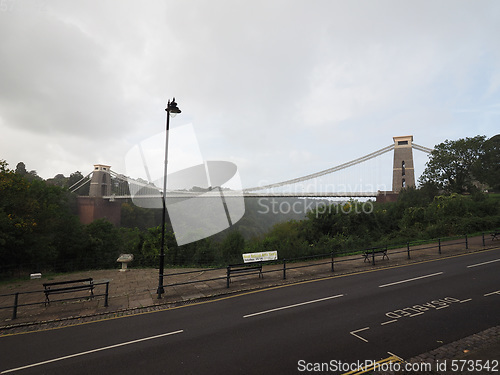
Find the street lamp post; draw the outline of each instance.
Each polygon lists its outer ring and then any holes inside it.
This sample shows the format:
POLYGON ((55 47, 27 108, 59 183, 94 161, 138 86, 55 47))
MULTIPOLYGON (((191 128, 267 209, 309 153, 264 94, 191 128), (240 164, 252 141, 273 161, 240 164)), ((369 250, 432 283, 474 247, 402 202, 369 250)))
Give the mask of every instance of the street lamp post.
POLYGON ((167 178, 168 149, 169 125, 169 119, 171 115, 174 116, 177 114, 181 113, 181 111, 178 107, 174 97, 171 101, 169 100, 165 109, 166 113, 167 111, 166 126, 165 157, 164 164, 163 187, 162 202, 163 208, 162 215, 161 238, 160 258, 159 271, 159 280, 157 292, 158 296, 158 299, 161 299, 164 292, 163 281, 164 266, 165 250, 165 235, 166 213, 166 200, 167 178))

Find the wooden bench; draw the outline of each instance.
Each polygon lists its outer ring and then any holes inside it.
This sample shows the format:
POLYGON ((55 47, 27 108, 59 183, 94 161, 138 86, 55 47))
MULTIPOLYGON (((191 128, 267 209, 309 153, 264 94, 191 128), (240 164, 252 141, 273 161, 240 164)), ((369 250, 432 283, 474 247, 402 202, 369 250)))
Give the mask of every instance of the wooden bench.
POLYGON ((259 278, 263 277, 262 272, 262 262, 256 262, 254 263, 246 263, 230 265, 227 266, 227 286, 229 289, 229 284, 231 281, 231 275, 234 274, 245 275, 252 274, 258 271, 259 278))
MULTIPOLYGON (((43 284, 44 288, 45 298, 45 305, 49 304, 50 302, 49 296, 55 294, 59 294, 75 292, 84 291, 90 291, 90 295, 84 296, 87 298, 93 298, 94 294, 94 288, 95 286, 92 278, 83 279, 48 283, 43 284)), ((84 297, 76 297, 74 298, 63 299, 66 300, 79 299, 84 297)))
POLYGON ((382 259, 389 258, 387 254, 387 247, 383 247, 385 248, 374 248, 368 249, 362 254, 364 258, 364 262, 369 261, 370 261, 369 258, 372 257, 373 265, 374 263, 374 257, 377 255, 382 255, 382 259))

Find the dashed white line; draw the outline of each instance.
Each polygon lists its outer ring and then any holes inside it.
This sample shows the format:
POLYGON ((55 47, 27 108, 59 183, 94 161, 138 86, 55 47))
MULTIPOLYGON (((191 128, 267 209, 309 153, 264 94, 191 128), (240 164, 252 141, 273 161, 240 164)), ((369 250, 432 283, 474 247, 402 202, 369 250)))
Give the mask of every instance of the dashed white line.
POLYGON ((500 259, 496 259, 496 260, 489 261, 480 263, 467 266, 467 268, 470 268, 484 265, 489 264, 491 263, 500 261, 500 259))
POLYGON ((381 288, 399 284, 417 280, 421 279, 435 276, 443 274, 445 272, 440 272, 432 274, 431 274, 413 278, 399 281, 387 284, 381 285, 378 287, 381 288))
POLYGON ((364 331, 369 329, 369 327, 367 327, 353 331, 350 332, 350 334, 365 342, 368 342, 368 340, 356 334, 358 332, 364 331))
POLYGON ((282 310, 296 307, 305 305, 324 301, 336 298, 342 297, 344 295, 342 294, 338 295, 323 298, 319 299, 295 304, 281 307, 268 310, 250 314, 243 316, 243 318, 247 318, 255 316, 273 312, 282 310))
POLYGON ((145 341, 159 338, 172 335, 178 334, 183 332, 183 330, 176 331, 144 338, 126 342, 104 347, 91 350, 61 357, 32 364, 20 367, 2 371, 0 374, 4 374, 13 372, 51 363, 68 359, 89 354, 97 352, 111 349, 123 346, 137 343, 145 341))

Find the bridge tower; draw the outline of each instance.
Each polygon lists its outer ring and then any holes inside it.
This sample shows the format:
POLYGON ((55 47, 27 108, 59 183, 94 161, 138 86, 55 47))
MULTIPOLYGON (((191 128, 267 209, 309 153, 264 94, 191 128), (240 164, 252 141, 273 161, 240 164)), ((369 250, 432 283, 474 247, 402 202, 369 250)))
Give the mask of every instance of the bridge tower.
POLYGON ((108 199, 111 195, 111 183, 110 166, 101 164, 95 164, 90 184, 89 196, 80 196, 77 198, 78 208, 78 213, 80 220, 83 224, 89 224, 97 219, 105 218, 106 219, 116 226, 120 226, 121 216, 121 203, 108 199))
POLYGON ((110 166, 99 164, 95 164, 90 186, 89 197, 96 197, 111 196, 111 185, 110 166))
POLYGON ((393 172, 392 193, 398 193, 403 188, 413 186, 415 186, 415 181, 413 157, 412 149, 413 135, 407 136, 398 136, 392 137, 395 143, 394 154, 393 172))

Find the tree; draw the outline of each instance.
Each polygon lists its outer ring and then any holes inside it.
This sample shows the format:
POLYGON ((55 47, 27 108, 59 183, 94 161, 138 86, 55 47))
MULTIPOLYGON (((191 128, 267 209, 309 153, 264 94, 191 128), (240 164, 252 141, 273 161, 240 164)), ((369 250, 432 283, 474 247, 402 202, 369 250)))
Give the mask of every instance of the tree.
POLYGON ((47 183, 53 185, 61 187, 65 187, 65 186, 67 183, 67 178, 62 174, 58 174, 51 179, 46 180, 47 183))
POLYGON ((430 160, 427 162, 426 167, 420 179, 420 183, 424 185, 434 185, 440 189, 448 193, 455 193, 474 192, 478 190, 477 184, 480 176, 480 159, 484 154, 485 136, 477 136, 472 138, 459 139, 455 141, 446 140, 445 142, 436 145, 430 156, 430 160))
POLYGON ((484 154, 480 157, 479 162, 480 167, 478 171, 481 182, 485 183, 490 188, 495 191, 500 191, 500 133, 487 140, 484 144, 484 154))
POLYGON ((242 258, 242 254, 245 247, 245 240, 241 233, 237 230, 232 230, 234 231, 230 231, 220 245, 220 248, 222 260, 224 262, 230 263, 241 262, 242 258))
POLYGON ((24 162, 19 162, 16 167, 15 173, 20 175, 23 176, 27 174, 28 174, 28 170, 27 172, 25 164, 24 162))
POLYGON ((84 182, 89 180, 89 178, 84 179, 84 177, 80 171, 75 171, 77 172, 72 173, 68 179, 67 183, 67 187, 72 189, 73 190, 79 186, 81 186, 75 192, 76 194, 85 196, 89 195, 90 183, 86 183, 84 182))

